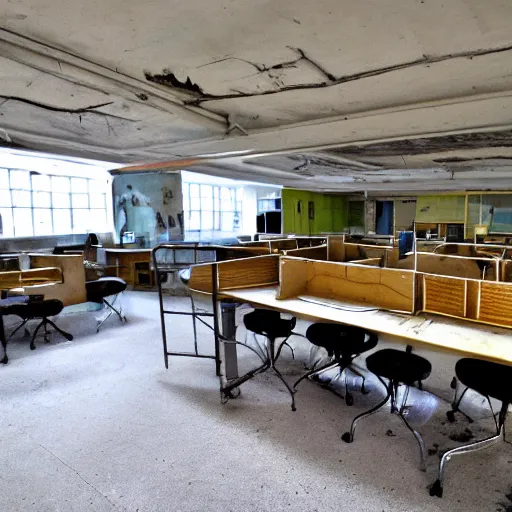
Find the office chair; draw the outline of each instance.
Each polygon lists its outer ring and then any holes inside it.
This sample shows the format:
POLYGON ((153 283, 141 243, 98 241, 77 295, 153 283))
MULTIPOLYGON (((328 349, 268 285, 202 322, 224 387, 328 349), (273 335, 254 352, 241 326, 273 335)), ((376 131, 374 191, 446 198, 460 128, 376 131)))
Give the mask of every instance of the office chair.
POLYGON ((422 357, 411 353, 408 348, 405 352, 394 349, 384 349, 370 355, 366 360, 367 368, 376 375, 385 387, 387 392, 385 398, 370 410, 355 417, 352 422, 350 430, 342 435, 342 440, 348 443, 353 443, 356 426, 360 420, 373 414, 383 407, 391 400, 391 413, 397 414, 414 436, 419 446, 421 459, 420 466, 421 471, 426 471, 425 447, 421 435, 413 429, 406 419, 404 413, 407 407, 407 400, 410 387, 417 383, 419 389, 422 389, 422 381, 428 378, 432 368, 430 362, 422 357), (404 394, 400 405, 397 404, 399 384, 405 384, 404 394), (388 379, 388 384, 382 379, 388 379))
POLYGON ((293 329, 296 324, 296 318, 286 319, 282 319, 279 312, 270 310, 260 309, 255 310, 243 316, 243 321, 247 330, 257 335, 261 335, 266 337, 268 341, 263 354, 257 353, 264 364, 258 369, 258 373, 271 369, 284 384, 290 393, 292 400, 292 411, 296 410, 295 406, 294 391, 286 381, 275 365, 281 353, 283 346, 287 345, 291 349, 287 342, 288 338, 293 334, 293 329), (284 338, 284 340, 279 346, 276 351, 276 338, 284 338))
POLYGON ((452 456, 481 450, 489 447, 501 441, 505 441, 505 425, 509 407, 512 403, 512 367, 491 362, 470 358, 464 358, 457 362, 455 368, 457 379, 469 388, 481 394, 488 400, 494 419, 496 430, 496 434, 485 439, 472 442, 445 452, 440 461, 438 478, 430 488, 430 495, 442 498, 446 466, 452 456), (503 402, 497 418, 494 414, 490 398, 503 402))
POLYGON ((10 305, 3 311, 3 315, 15 315, 21 318, 22 322, 16 327, 10 335, 9 339, 30 320, 39 319, 41 320, 35 329, 30 342, 30 349, 35 351, 35 339, 42 326, 44 330, 44 339, 46 343, 50 342, 50 333, 47 326, 50 325, 58 332, 69 341, 73 341, 73 336, 59 328, 49 317, 58 315, 64 307, 62 301, 55 299, 49 299, 47 300, 37 301, 10 305))
MULTIPOLYGON (((326 364, 319 368, 313 369, 298 379, 293 386, 295 391, 300 382, 306 378, 312 376, 319 375, 327 370, 339 367, 339 376, 348 368, 354 373, 363 379, 361 390, 363 394, 367 393, 365 386, 365 377, 358 371, 352 367, 352 363, 355 358, 362 353, 372 349, 378 344, 378 336, 374 333, 368 332, 363 329, 357 327, 339 324, 325 323, 314 323, 308 327, 306 334, 306 338, 314 345, 325 348, 331 360, 326 364)), ((346 405, 350 406, 354 403, 352 394, 348 391, 348 383, 345 378, 345 398, 346 405)))

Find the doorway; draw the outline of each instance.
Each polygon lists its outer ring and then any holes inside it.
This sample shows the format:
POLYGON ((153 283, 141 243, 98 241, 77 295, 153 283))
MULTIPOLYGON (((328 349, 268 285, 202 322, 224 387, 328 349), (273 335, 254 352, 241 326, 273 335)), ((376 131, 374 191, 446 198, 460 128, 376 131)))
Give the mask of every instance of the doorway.
POLYGON ((393 235, 394 217, 394 201, 376 201, 376 234, 385 235, 393 235))

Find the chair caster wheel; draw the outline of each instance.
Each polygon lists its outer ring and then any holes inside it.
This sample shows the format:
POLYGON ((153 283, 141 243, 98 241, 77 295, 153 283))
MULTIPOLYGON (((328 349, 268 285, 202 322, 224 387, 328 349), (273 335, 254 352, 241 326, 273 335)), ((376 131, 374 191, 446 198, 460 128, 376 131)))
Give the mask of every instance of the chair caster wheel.
POLYGON ((35 344, 32 344, 31 342, 30 346, 30 350, 35 350, 36 348, 35 344))
POLYGON ((8 357, 9 356, 5 355, 0 362, 2 364, 7 364, 8 362, 8 357))
POLYGON ((347 443, 351 443, 353 442, 353 438, 350 432, 345 432, 341 437, 342 440, 347 443))
POLYGON ((354 403, 354 399, 352 395, 351 394, 347 394, 345 397, 345 402, 347 406, 353 406, 354 403))
POLYGON ((450 385, 451 389, 456 389, 457 385, 457 379, 458 378, 454 377, 451 382, 450 385))
POLYGON ((296 412, 296 406, 294 405, 292 405, 291 408, 292 411, 295 412, 296 412))
POLYGON ((440 498, 442 498, 443 494, 443 488, 439 479, 434 482, 434 483, 431 487, 429 492, 432 497, 436 496, 440 498))
POLYGON ((455 411, 451 410, 446 412, 446 416, 448 420, 450 423, 454 423, 456 420, 455 415, 455 411))
POLYGON ((361 389, 361 393, 364 395, 367 395, 371 392, 364 387, 361 389))

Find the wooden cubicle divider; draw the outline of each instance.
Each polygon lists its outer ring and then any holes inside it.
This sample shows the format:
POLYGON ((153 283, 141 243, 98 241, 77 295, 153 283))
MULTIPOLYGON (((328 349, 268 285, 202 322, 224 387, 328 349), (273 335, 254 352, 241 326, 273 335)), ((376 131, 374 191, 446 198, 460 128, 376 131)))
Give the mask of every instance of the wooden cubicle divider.
POLYGON ((512 283, 508 283, 424 274, 420 274, 422 281, 423 296, 422 307, 423 311, 504 327, 512 327, 512 283))
POLYGON ((485 278, 489 280, 496 280, 496 275, 499 275, 499 259, 495 258, 477 257, 419 252, 415 254, 411 254, 395 262, 394 268, 413 270, 422 273, 466 278, 471 279, 480 279, 485 278))
POLYGON ((0 289, 5 290, 35 286, 45 284, 55 284, 63 282, 63 276, 60 268, 52 267, 47 267, 18 271, 10 271, 0 272, 0 289))
POLYGON ((318 246, 306 247, 296 249, 288 250, 283 251, 284 255, 311 259, 315 260, 326 261, 327 259, 327 245, 323 244, 318 246))
POLYGON ((63 278, 61 283, 35 286, 29 293, 43 294, 46 299, 58 299, 62 301, 65 306, 86 302, 87 298, 85 283, 85 272, 82 255, 73 255, 67 254, 63 255, 29 254, 31 268, 57 267, 61 270, 63 278))
POLYGON ((384 266, 392 267, 398 259, 398 247, 394 245, 388 245, 370 244, 351 242, 347 242, 345 235, 329 235, 327 244, 328 261, 339 262, 348 262, 362 260, 366 260, 372 258, 383 258, 384 266))
POLYGON ((213 266, 217 264, 217 284, 219 292, 225 290, 263 286, 270 286, 279 284, 279 255, 267 255, 231 260, 221 262, 192 265, 190 279, 188 285, 191 290, 206 293, 212 293, 213 286, 212 282, 213 266))
POLYGON ((374 306, 379 308, 414 313, 415 309, 415 273, 411 271, 373 267, 348 263, 315 261, 282 256, 280 264, 281 268, 280 273, 281 281, 277 299, 284 299, 299 295, 307 295, 326 299, 330 299, 374 306))

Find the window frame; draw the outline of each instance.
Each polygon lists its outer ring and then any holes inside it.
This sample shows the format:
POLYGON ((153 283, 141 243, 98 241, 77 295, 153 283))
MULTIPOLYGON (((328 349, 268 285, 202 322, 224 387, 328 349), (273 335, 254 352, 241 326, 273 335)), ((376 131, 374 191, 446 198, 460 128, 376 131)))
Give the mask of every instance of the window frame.
POLYGON ((100 210, 104 211, 105 225, 102 230, 109 230, 107 197, 108 193, 107 187, 104 187, 101 179, 80 176, 57 174, 48 174, 17 167, 0 167, 0 172, 7 172, 7 188, 3 188, 5 181, 2 185, 1 191, 8 193, 5 197, 9 199, 10 207, 0 203, 0 210, 10 210, 10 218, 9 227, 12 223, 12 232, 6 234, 4 229, 0 239, 38 238, 48 236, 62 236, 87 233, 87 229, 81 229, 75 228, 75 221, 79 211, 86 211, 100 210), (31 210, 31 234, 16 234, 15 210, 31 210), (51 231, 43 234, 37 234, 36 223, 38 210, 50 211, 51 231), (70 228, 67 232, 56 232, 55 216, 60 210, 69 212, 70 228), (30 188, 12 185, 12 171, 29 173, 30 188), (29 193, 30 199, 30 204, 26 206, 15 206, 13 199, 15 191, 25 191, 29 193), (36 206, 34 203, 37 193, 48 193, 50 198, 49 206, 36 206), (68 195, 68 206, 58 207, 54 205, 54 194, 68 195), (73 207, 74 196, 87 195, 87 207, 73 207), (34 176, 46 176, 49 181, 48 189, 34 183, 34 176), (87 190, 73 191, 73 179, 83 180, 87 190), (67 191, 59 190, 59 187, 54 187, 54 180, 67 181, 67 191), (101 195, 104 201, 103 205, 98 206, 91 201, 91 194, 97 199, 101 195), (98 192, 98 186, 102 182, 101 192, 98 192))

